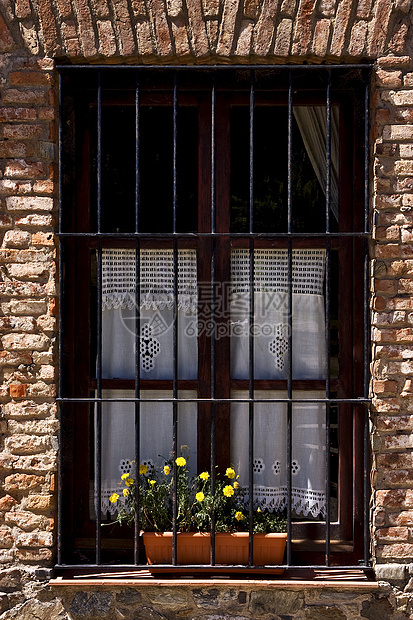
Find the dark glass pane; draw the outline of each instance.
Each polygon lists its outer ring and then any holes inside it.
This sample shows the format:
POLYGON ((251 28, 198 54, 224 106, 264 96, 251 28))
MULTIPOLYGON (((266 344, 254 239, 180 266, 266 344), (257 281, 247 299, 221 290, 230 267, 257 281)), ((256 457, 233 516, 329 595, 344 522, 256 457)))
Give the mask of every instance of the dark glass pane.
MULTIPOLYGON (((287 108, 283 106, 256 107, 254 113, 254 232, 278 233, 287 231, 288 138, 288 123, 287 108)), ((293 119, 291 180, 292 184, 292 232, 325 232, 325 195, 321 187, 304 145, 295 119, 293 119)), ((234 107, 231 111, 231 232, 248 232, 249 228, 249 109, 245 107, 234 107)), ((335 230, 337 226, 335 218, 332 214, 330 229, 335 230)))
MULTIPOLYGON (((102 106, 102 202, 101 231, 106 232, 134 232, 135 225, 135 108, 131 106, 102 106)), ((173 115, 171 106, 141 107, 140 117, 140 232, 172 232, 173 194, 173 115)), ((197 231, 197 185, 198 151, 197 108, 179 108, 178 117, 177 169, 177 189, 178 205, 177 232, 197 231)), ((92 134, 92 223, 96 221, 97 136, 95 130, 92 134)))

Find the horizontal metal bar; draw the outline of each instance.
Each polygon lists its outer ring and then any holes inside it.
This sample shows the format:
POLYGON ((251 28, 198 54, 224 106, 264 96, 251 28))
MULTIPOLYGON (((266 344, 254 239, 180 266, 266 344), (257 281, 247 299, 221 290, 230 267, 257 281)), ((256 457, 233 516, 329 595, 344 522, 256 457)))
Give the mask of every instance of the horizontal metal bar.
POLYGON ((252 238, 256 239, 265 238, 273 239, 282 238, 305 238, 309 237, 313 238, 352 237, 359 237, 370 238, 373 233, 364 231, 362 232, 331 232, 309 233, 292 232, 268 233, 241 233, 223 232, 219 233, 215 232, 203 233, 146 233, 142 232, 122 233, 106 233, 102 232, 98 233, 72 232, 58 232, 54 234, 59 237, 77 237, 100 238, 117 238, 121 239, 136 238, 160 238, 164 239, 189 238, 195 239, 199 237, 207 237, 244 238, 252 238))
POLYGON ((313 398, 309 399, 287 398, 276 398, 260 399, 246 398, 242 399, 220 398, 78 398, 75 397, 71 398, 60 398, 54 399, 58 402, 66 403, 87 402, 93 403, 98 402, 142 402, 155 403, 160 402, 165 403, 169 403, 203 402, 208 403, 212 402, 225 403, 269 403, 273 402, 288 403, 288 402, 309 404, 314 403, 335 403, 360 404, 373 402, 371 398, 327 398, 319 399, 313 398))
POLYGON ((162 70, 164 71, 169 70, 190 71, 195 72, 209 70, 209 71, 222 70, 242 70, 246 72, 252 70, 283 70, 287 69, 292 71, 297 70, 317 70, 321 71, 338 69, 372 69, 374 63, 354 64, 350 64, 312 65, 308 64, 304 65, 289 65, 285 64, 275 65, 262 64, 240 65, 122 65, 118 64, 110 65, 57 65, 56 68, 59 71, 75 70, 104 71, 122 70, 126 71, 147 70, 162 70))
MULTIPOLYGON (((248 571, 255 568, 259 569, 268 568, 274 569, 313 570, 328 571, 328 572, 341 570, 346 571, 355 570, 360 571, 367 570, 371 571, 371 566, 367 565, 356 565, 336 566, 326 567, 325 564, 321 565, 267 565, 263 566, 255 565, 217 565, 213 566, 209 564, 189 565, 182 564, 174 566, 170 564, 156 564, 156 570, 166 569, 178 571, 183 568, 194 569, 213 568, 214 571, 224 573, 229 572, 233 569, 242 569, 248 571)), ((78 571, 91 569, 98 570, 104 569, 113 572, 112 579, 116 574, 114 571, 122 571, 138 569, 141 570, 148 570, 148 564, 139 565, 131 564, 116 565, 110 564, 57 564, 53 566, 57 570, 74 570, 78 571)), ((337 578, 335 581, 339 587, 340 582, 337 578)))

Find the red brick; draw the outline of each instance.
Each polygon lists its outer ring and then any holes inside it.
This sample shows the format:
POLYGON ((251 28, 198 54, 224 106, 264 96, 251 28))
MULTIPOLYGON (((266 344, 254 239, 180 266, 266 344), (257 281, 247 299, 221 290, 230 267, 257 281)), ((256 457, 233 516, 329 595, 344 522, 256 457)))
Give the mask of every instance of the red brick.
POLYGON ((386 528, 380 528, 375 531, 375 535, 378 540, 401 541, 407 541, 409 538, 409 531, 407 527, 390 527, 386 528))
POLYGON ((413 508, 413 490, 409 489, 391 489, 389 490, 379 490, 375 492, 376 505, 379 506, 391 508, 413 508))
POLYGON ((395 514, 389 513, 389 521, 391 525, 408 526, 413 526, 413 511, 403 511, 399 514, 395 514))
POLYGON ((60 53, 61 49, 58 41, 57 28, 53 10, 50 0, 43 0, 39 3, 38 10, 38 16, 39 16, 42 29, 44 44, 46 53, 51 57, 53 57, 60 53))
POLYGON ((120 53, 124 56, 132 55, 135 51, 135 43, 131 23, 130 21, 128 5, 126 0, 112 0, 112 4, 114 9, 116 19, 119 33, 119 43, 120 53))
POLYGON ((88 4, 85 0, 73 0, 73 4, 74 6, 79 28, 81 46, 86 59, 96 55, 97 51, 95 43, 95 36, 92 19, 88 4))
POLYGON ((396 559, 405 559, 413 557, 413 544, 408 544, 399 543, 395 544, 390 544, 382 546, 378 546, 376 550, 377 557, 382 558, 387 558, 393 561, 396 559))
POLYGON ((384 245, 376 245, 375 250, 375 254, 377 258, 398 258, 400 254, 400 246, 396 243, 388 243, 384 245))
POLYGON ((17 18, 22 19, 26 18, 31 16, 31 8, 29 0, 15 0, 15 14, 17 18))
POLYGON ((9 81, 11 85, 16 86, 46 86, 50 84, 51 80, 51 76, 47 73, 43 72, 29 71, 26 72, 22 71, 12 72, 9 75, 9 81))
POLYGON ((166 16, 164 3, 159 0, 148 0, 147 4, 153 30, 155 33, 155 41, 158 54, 163 57, 170 56, 173 52, 172 43, 170 37, 168 24, 166 16))
POLYGON ((0 511, 1 511, 5 512, 10 510, 17 504, 17 500, 16 500, 11 496, 7 494, 0 498, 0 511))
POLYGON ((307 55, 312 33, 312 23, 314 14, 315 4, 316 4, 315 0, 300 0, 298 10, 294 21, 295 25, 294 30, 292 52, 293 55, 307 55))
POLYGON ((47 562, 51 561, 53 557, 53 553, 51 549, 43 548, 37 549, 16 549, 16 558, 22 562, 32 562, 36 564, 41 563, 46 561, 47 562))
POLYGON ((413 293, 413 280, 411 279, 400 279, 398 283, 398 292, 401 293, 413 293))
POLYGON ((4 175, 6 177, 22 179, 31 179, 45 176, 47 171, 44 162, 33 162, 20 159, 6 160, 4 175))
MULTIPOLYGON (((46 103, 46 92, 43 90, 21 90, 9 88, 3 91, 3 103, 12 103, 32 105, 41 104, 39 105, 46 103)), ((34 111, 35 115, 37 113, 34 111)))
POLYGON ((380 394, 383 393, 396 393, 397 391, 398 385, 396 381, 384 380, 374 380, 373 383, 373 391, 380 394))
MULTIPOLYGON (((203 18, 202 7, 201 0, 194 0, 186 3, 188 14, 188 18, 190 29, 190 35, 192 48, 195 54, 200 58, 206 56, 209 52, 209 45, 205 22, 203 18)), ((216 2, 212 2, 213 6, 216 2)), ((223 14, 222 21, 224 18, 223 14)))
POLYGON ((330 53, 335 56, 340 56, 343 51, 347 32, 349 25, 349 21, 353 4, 351 0, 341 0, 338 6, 334 22, 334 28, 330 48, 330 53))
POLYGON ((10 390, 10 396, 13 398, 24 398, 26 397, 27 389, 27 385, 25 384, 15 384, 9 386, 10 390))
POLYGON ((19 158, 32 156, 34 152, 34 148, 33 144, 29 143, 12 140, 7 140, 3 141, 0 141, 0 158, 8 158, 15 157, 19 158))
POLYGON ((261 56, 266 56, 270 51, 274 33, 274 29, 276 25, 276 18, 278 6, 278 2, 275 0, 264 0, 261 8, 261 12, 253 33, 253 49, 256 55, 261 56))
POLYGON ((4 125, 3 130, 3 137, 9 139, 13 139, 17 140, 34 138, 41 137, 44 133, 44 126, 41 124, 16 124, 12 125, 4 125))
POLYGON ((293 20, 287 19, 282 19, 279 24, 277 30, 275 41, 274 51, 274 55, 284 57, 288 56, 289 54, 291 43, 291 36, 293 28, 293 20))
MULTIPOLYGON (((396 284, 394 280, 375 279, 374 281, 375 287, 375 291, 378 292, 390 294, 394 294, 396 288, 396 284)), ((399 292, 401 292, 400 289, 399 292)))
POLYGON ((0 53, 8 52, 12 50, 16 46, 10 31, 4 20, 2 15, 0 13, 0 53))
POLYGON ((6 477, 4 483, 4 487, 6 491, 24 491, 35 488, 39 486, 45 482, 44 476, 39 476, 31 474, 16 473, 6 477))

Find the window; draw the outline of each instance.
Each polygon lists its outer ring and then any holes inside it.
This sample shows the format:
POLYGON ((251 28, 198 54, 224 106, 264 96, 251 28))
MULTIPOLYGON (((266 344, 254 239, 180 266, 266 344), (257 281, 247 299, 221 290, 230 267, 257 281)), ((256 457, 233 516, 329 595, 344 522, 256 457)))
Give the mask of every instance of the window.
POLYGON ((192 473, 234 465, 253 498, 253 507, 286 510, 288 518, 287 565, 367 565, 367 451, 368 357, 366 285, 368 146, 368 75, 363 68, 347 67, 185 68, 61 68, 61 185, 60 242, 61 344, 60 366, 61 450, 59 566, 141 564, 136 530, 100 526, 113 519, 114 507, 109 501, 122 473, 133 472, 137 462, 161 465, 173 450, 177 457, 183 444, 192 473))

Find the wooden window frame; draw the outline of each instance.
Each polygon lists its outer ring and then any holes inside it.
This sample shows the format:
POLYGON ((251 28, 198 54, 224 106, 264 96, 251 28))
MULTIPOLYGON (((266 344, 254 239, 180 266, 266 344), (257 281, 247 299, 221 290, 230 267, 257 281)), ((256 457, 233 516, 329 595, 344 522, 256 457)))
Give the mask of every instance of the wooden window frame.
MULTIPOLYGON (((90 272, 90 252, 99 242, 88 236, 63 239, 65 266, 64 325, 62 394, 64 398, 88 398, 96 388, 96 380, 91 375, 91 309, 90 280, 83 275, 90 272)), ((363 556, 363 540, 359 535, 363 528, 363 470, 365 410, 363 405, 341 404, 339 414, 339 484, 338 521, 331 524, 331 537, 338 544, 332 545, 331 565, 355 565, 363 556)), ((356 398, 363 393, 363 320, 359 310, 365 302, 362 284, 365 239, 348 237, 331 239, 331 248, 340 252, 338 277, 340 281, 339 328, 340 345, 339 352, 340 379, 333 386, 339 398, 356 398)), ((93 539, 95 527, 89 513, 88 475, 91 444, 89 422, 92 416, 90 403, 63 402, 63 452, 62 461, 65 489, 64 506, 66 529, 69 533, 65 545, 67 550, 88 545, 88 539, 93 539)), ((87 234, 90 230, 90 164, 91 160, 90 127, 93 109, 96 105, 95 95, 78 98, 75 86, 66 104, 66 114, 73 124, 66 136, 68 152, 64 174, 64 187, 71 187, 65 200, 75 205, 64 225, 72 232, 87 234)), ((182 239, 177 246, 197 248, 199 256, 210 255, 213 243, 216 260, 216 280, 229 282, 229 253, 231 247, 242 247, 249 242, 241 239, 233 240, 226 234, 229 230, 229 110, 231 105, 246 105, 246 96, 217 92, 216 167, 217 238, 200 237, 196 240, 182 239)), ((334 103, 340 105, 340 225, 346 231, 363 229, 363 161, 360 134, 362 124, 352 91, 343 91, 334 103)), ((179 105, 197 105, 199 110, 198 233, 210 233, 211 153, 211 116, 209 94, 188 92, 180 95, 179 105)), ((323 546, 323 522, 293 522, 293 564, 322 564, 326 561, 323 546)), ((215 387, 217 398, 230 399, 232 389, 248 389, 248 381, 232 380, 229 373, 229 338, 221 338, 216 344, 215 387)), ((211 393, 210 339, 205 335, 198 339, 199 355, 198 381, 178 381, 178 389, 197 389, 199 398, 209 398, 211 393)), ((230 463, 228 435, 230 403, 217 406, 217 462, 230 463)), ((210 403, 202 403, 198 409, 198 466, 201 471, 209 466, 209 453, 202 438, 210 434, 210 403)), ((171 105, 171 94, 153 92, 141 98, 141 105, 171 105)), ((135 105, 132 94, 119 92, 104 101, 103 105, 135 105)), ((119 380, 102 380, 102 389, 134 389, 134 381, 119 380)), ((328 242, 321 239, 296 237, 292 247, 322 247, 328 242)), ((274 239, 255 240, 255 247, 286 247, 287 241, 274 234, 274 239)), ((140 389, 172 389, 172 381, 150 381, 141 379, 140 389)), ((255 389, 286 389, 287 381, 254 381, 255 389)), ((292 381, 295 389, 325 389, 323 381, 292 381)), ((101 247, 135 247, 134 242, 121 239, 104 239, 101 247)), ((210 280, 210 266, 207 260, 198 262, 198 277, 201 282, 210 280)), ((303 92, 304 103, 323 103, 325 96, 317 92, 303 92)), ((141 247, 172 246, 170 241, 141 239, 141 247)), ((268 105, 266 98, 256 97, 256 105, 268 105)), ((294 101, 301 101, 299 93, 294 101)), ((285 92, 279 96, 285 101, 285 92)))

